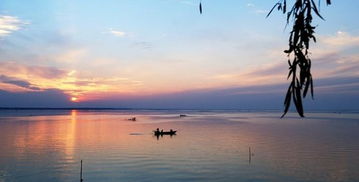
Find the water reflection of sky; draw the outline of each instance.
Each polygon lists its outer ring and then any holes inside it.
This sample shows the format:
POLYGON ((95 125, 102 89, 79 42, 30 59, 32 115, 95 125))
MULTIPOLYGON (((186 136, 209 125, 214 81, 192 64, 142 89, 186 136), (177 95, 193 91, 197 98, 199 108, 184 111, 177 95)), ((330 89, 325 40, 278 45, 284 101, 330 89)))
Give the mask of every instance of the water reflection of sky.
POLYGON ((269 113, 237 113, 215 112, 207 113, 189 112, 188 117, 179 118, 180 113, 170 112, 87 112, 73 111, 60 114, 7 115, 0 117, 0 181, 74 181, 79 179, 79 161, 84 159, 84 176, 86 181, 164 181, 168 180, 179 181, 303 181, 359 181, 359 155, 359 129, 358 114, 332 114, 314 113, 305 119, 292 118, 278 119, 277 114, 269 113), (178 130, 178 135, 161 137, 157 140, 150 132, 158 127, 166 130, 173 129, 178 130), (249 164, 249 146, 254 154, 249 164), (136 122, 126 120, 134 116, 138 117, 136 122))

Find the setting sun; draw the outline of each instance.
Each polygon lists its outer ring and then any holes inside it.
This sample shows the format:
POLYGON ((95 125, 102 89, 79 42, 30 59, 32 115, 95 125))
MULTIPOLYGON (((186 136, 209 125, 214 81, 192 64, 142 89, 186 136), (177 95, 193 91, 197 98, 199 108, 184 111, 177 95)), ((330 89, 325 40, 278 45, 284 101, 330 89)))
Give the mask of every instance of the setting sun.
POLYGON ((78 100, 78 98, 76 97, 71 97, 71 101, 73 102, 77 102, 78 100))

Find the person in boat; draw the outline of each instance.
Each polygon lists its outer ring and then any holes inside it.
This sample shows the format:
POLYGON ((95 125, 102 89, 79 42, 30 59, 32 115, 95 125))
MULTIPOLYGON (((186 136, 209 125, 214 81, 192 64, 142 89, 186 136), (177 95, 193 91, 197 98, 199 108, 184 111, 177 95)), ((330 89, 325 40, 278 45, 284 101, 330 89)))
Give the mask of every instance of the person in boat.
POLYGON ((156 133, 159 133, 160 132, 158 127, 156 130, 156 133))
POLYGON ((130 121, 136 121, 136 117, 132 117, 132 118, 127 119, 130 121))
POLYGON ((161 134, 163 134, 163 128, 161 131, 161 134))
POLYGON ((173 130, 171 128, 170 131, 171 135, 173 132, 173 130))

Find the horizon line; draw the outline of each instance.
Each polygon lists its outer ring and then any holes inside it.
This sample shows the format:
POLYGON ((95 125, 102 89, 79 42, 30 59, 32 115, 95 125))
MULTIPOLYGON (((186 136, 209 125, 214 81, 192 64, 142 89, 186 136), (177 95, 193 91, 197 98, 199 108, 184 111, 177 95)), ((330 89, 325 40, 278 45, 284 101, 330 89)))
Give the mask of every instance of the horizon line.
MULTIPOLYGON (((245 111, 249 112, 258 111, 268 112, 272 111, 278 112, 282 112, 282 110, 280 109, 227 109, 216 109, 206 108, 208 109, 200 108, 196 108, 198 109, 192 108, 193 109, 185 108, 130 108, 122 107, 124 108, 118 107, 0 107, 0 110, 84 110, 82 111, 91 110, 155 110, 153 111, 170 110, 174 111, 177 110, 181 110, 202 111, 237 111, 241 112, 245 111)), ((330 112, 339 113, 343 112, 350 113, 359 113, 359 110, 351 109, 341 109, 337 110, 329 109, 311 109, 313 110, 308 110, 305 112, 330 112)))

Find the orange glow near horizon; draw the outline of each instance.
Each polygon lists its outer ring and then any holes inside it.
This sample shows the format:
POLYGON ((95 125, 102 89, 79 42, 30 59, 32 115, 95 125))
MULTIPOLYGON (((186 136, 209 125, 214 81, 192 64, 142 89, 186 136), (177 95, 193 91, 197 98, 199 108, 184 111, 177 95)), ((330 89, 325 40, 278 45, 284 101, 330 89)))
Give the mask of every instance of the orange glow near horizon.
POLYGON ((71 101, 74 102, 78 102, 78 98, 76 97, 71 97, 71 101))

